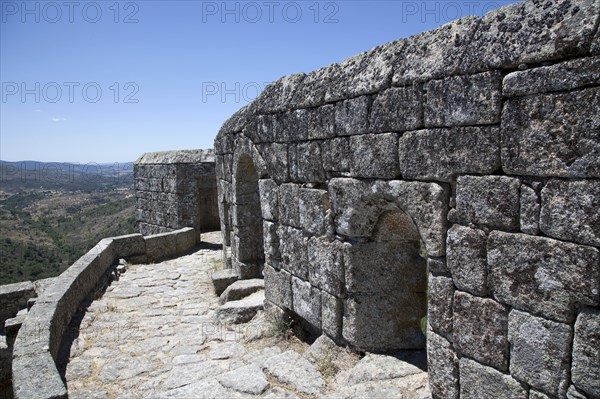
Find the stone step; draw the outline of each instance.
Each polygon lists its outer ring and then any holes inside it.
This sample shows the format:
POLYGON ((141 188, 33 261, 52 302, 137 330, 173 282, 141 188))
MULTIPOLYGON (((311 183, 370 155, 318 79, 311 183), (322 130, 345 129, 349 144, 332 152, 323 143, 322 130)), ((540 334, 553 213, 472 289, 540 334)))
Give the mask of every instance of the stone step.
POLYGON ((256 314, 260 310, 264 309, 264 302, 265 298, 264 294, 264 290, 260 290, 243 299, 228 302, 216 309, 216 316, 219 321, 223 323, 236 324, 244 323, 250 321, 256 314))
POLYGON ((226 289, 230 285, 240 279, 233 269, 225 269, 223 270, 214 272, 211 276, 212 281, 215 292, 216 295, 220 296, 226 289))
POLYGON ((220 296, 219 300, 219 304, 222 305, 228 302, 242 299, 258 291, 263 290, 265 286, 263 279, 249 279, 247 280, 240 280, 236 281, 229 286, 225 290, 220 296))

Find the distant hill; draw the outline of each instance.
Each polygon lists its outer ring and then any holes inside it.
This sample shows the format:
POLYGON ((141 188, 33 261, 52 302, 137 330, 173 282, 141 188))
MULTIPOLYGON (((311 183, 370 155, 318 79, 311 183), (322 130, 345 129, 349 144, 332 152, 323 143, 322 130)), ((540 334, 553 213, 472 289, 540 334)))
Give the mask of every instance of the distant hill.
POLYGON ((132 162, 104 164, 49 163, 33 161, 10 162, 0 161, 0 284, 51 277, 59 274, 104 237, 133 233, 135 229, 135 198, 133 190, 133 166, 132 162))
POLYGON ((130 187, 133 181, 133 162, 116 163, 92 163, 84 164, 60 162, 48 162, 28 161, 10 162, 0 160, 0 191, 11 192, 17 192, 22 189, 77 190, 85 191, 123 187, 130 187))

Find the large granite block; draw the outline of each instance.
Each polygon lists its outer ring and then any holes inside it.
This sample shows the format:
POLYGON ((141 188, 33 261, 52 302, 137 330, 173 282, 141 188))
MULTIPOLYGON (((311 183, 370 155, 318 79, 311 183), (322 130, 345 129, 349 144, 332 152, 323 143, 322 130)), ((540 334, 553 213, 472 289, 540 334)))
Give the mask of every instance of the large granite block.
POLYGON ((600 177, 600 137, 598 133, 600 126, 600 117, 597 111, 600 107, 600 88, 596 87, 573 92, 550 94, 513 98, 506 101, 502 116, 502 165, 505 172, 509 174, 550 177, 600 177))
POLYGON ((401 175, 405 179, 432 180, 447 182, 451 182, 460 174, 489 174, 499 169, 501 164, 500 155, 500 130, 495 127, 456 127, 447 129, 431 129, 408 132, 402 135, 399 140, 399 158, 401 175))
POLYGON ((501 85, 502 81, 502 75, 500 71, 493 71, 467 76, 456 76, 428 82, 426 86, 427 98, 424 108, 424 122, 426 127, 440 127, 494 124, 500 122, 502 99, 501 85))
POLYGON ((509 316, 508 339, 511 345, 511 355, 510 366, 511 374, 516 378, 521 380, 547 394, 554 396, 564 397, 568 388, 571 347, 571 343, 573 336, 573 330, 571 326, 537 317, 513 309, 509 316))
POLYGON ((523 234, 512 234, 495 231, 488 236, 488 276, 491 289, 495 298, 501 302, 557 321, 566 322, 573 322, 575 303, 597 305, 599 300, 598 292, 600 255, 598 250, 591 247, 573 244, 542 237, 535 237, 523 234))

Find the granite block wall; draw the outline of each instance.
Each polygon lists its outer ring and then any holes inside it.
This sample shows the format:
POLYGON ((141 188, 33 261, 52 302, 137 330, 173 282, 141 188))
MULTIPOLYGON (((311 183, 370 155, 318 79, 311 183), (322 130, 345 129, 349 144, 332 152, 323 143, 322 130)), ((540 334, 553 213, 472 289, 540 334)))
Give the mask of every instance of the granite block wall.
POLYGON ((192 227, 199 231, 215 230, 220 227, 217 200, 217 193, 214 154, 212 150, 182 150, 151 153, 144 154, 134 163, 134 181, 137 204, 136 211, 139 232, 143 235, 149 235, 170 232, 185 227, 192 227))
POLYGON ((387 44, 313 72, 283 77, 225 122, 215 142, 221 226, 233 266, 243 278, 264 274, 267 301, 290 311, 337 342, 372 352, 427 347, 431 389, 435 398, 600 398, 600 41, 598 0, 530 0, 498 9, 481 18, 468 17, 418 35, 387 44), (425 319, 427 323, 426 337, 420 329, 425 319))

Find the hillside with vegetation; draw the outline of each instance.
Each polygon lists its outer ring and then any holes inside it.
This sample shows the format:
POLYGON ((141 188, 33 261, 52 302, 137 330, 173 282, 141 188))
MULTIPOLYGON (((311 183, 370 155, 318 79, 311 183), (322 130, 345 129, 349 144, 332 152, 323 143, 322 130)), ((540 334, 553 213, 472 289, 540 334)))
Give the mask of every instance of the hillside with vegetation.
POLYGON ((121 166, 101 165, 86 169, 74 164, 14 163, 0 162, 0 285, 57 276, 104 237, 135 233, 135 197, 133 193, 131 168, 127 169, 121 166))

